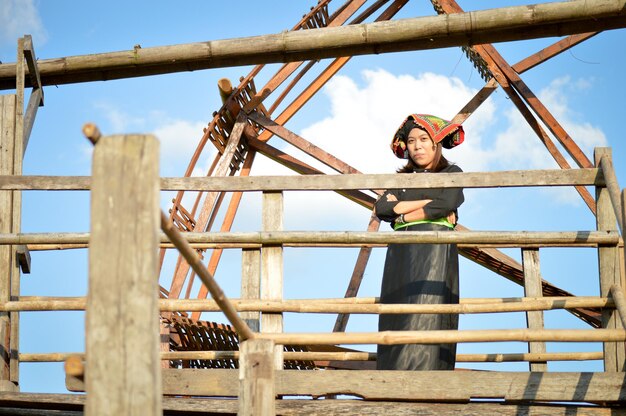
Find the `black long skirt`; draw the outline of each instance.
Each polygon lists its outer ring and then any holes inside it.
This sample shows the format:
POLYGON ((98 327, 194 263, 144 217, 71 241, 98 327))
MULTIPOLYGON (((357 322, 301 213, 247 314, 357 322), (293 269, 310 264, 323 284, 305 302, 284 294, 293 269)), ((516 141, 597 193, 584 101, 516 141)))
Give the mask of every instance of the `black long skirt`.
MULTIPOLYGON (((453 304, 459 302, 458 253, 456 245, 434 244, 390 244, 387 252, 381 290, 380 302, 390 304, 453 304)), ((379 345, 377 352, 377 370, 453 370, 455 365, 456 344, 403 344, 399 345, 379 345)), ((458 330, 458 314, 384 314, 379 317, 379 331, 450 330, 458 330)), ((404 231, 449 231, 450 229, 441 225, 427 223, 410 226, 404 231)))

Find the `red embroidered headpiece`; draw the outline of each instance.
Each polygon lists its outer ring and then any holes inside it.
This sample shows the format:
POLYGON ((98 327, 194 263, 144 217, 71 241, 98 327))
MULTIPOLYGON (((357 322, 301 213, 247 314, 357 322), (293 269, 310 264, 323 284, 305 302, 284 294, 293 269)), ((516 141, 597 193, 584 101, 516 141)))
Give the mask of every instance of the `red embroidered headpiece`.
POLYGON ((406 141, 409 133, 413 128, 418 127, 424 129, 429 135, 435 143, 441 142, 443 147, 449 149, 461 144, 464 140, 464 131, 461 125, 452 123, 436 116, 424 114, 410 114, 402 123, 394 135, 391 145, 393 153, 399 158, 404 159, 408 159, 408 154, 406 145, 406 141))

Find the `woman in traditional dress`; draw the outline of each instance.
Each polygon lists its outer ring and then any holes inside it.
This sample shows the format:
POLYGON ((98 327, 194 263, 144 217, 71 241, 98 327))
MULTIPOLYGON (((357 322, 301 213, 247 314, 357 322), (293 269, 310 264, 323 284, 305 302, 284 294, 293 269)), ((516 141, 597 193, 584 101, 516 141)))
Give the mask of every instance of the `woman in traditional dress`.
MULTIPOLYGON (((387 251, 382 282, 380 302, 384 304, 457 304, 459 297, 458 258, 457 246, 453 244, 390 244, 387 251)), ((377 201, 375 207, 377 216, 382 220, 390 222, 395 231, 440 231, 453 230, 458 216, 457 209, 464 200, 462 188, 410 189, 388 189, 377 201)), ((442 154, 442 147, 451 148, 461 143, 465 136, 461 125, 451 123, 436 116, 421 114, 413 114, 407 117, 395 134, 392 143, 392 150, 397 157, 408 160, 407 164, 397 171, 402 174, 431 175, 440 172, 463 172, 458 166, 450 163, 442 154)), ((378 345, 377 370, 453 370, 455 364, 456 344, 404 344, 400 345, 378 345)), ((379 331, 458 330, 458 314, 382 314, 379 319, 379 331)))

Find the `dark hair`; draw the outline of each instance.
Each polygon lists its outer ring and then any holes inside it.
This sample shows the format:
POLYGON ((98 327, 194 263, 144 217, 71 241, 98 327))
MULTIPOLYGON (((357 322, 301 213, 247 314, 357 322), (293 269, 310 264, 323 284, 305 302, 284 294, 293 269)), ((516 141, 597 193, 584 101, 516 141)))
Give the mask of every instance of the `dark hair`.
MULTIPOLYGON (((433 161, 433 168, 430 170, 433 172, 438 172, 449 166, 450 166, 450 162, 443 156, 442 151, 442 143, 440 142, 436 144, 433 143, 436 147, 435 153, 433 161)), ((409 156, 407 164, 400 168, 395 172, 399 173, 411 173, 421 168, 414 162, 410 156, 409 156)))

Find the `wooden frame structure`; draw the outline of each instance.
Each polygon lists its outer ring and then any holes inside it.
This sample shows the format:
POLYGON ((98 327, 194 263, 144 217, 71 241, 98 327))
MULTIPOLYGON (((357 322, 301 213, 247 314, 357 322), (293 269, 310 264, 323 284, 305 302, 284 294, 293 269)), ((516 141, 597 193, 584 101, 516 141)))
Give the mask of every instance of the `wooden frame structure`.
MULTIPOLYGON (((576 407, 579 412, 606 414, 605 404, 621 405, 624 400, 624 344, 623 245, 625 192, 619 193, 609 149, 597 149, 594 165, 518 76, 522 72, 590 37, 594 31, 626 27, 624 0, 577 1, 532 6, 530 19, 527 7, 464 13, 453 0, 432 1, 436 11, 444 16, 386 23, 408 0, 393 0, 372 23, 362 23, 388 2, 379 0, 348 22, 366 0, 349 0, 331 14, 328 9, 329 0, 321 0, 291 31, 283 35, 131 51, 133 66, 125 66, 129 53, 104 54, 112 67, 94 71, 100 58, 63 58, 63 73, 58 73, 57 62, 36 61, 30 37, 19 39, 17 64, 0 64, 0 88, 16 88, 16 95, 0 96, 0 119, 2 147, 11 149, 0 162, 0 235, 0 263, 11 265, 0 277, 0 339, 10 339, 3 346, 2 391, 14 390, 19 380, 18 361, 68 360, 68 386, 73 389, 87 388, 86 412, 94 414, 118 414, 136 411, 158 414, 173 405, 160 400, 161 394, 240 396, 239 414, 273 414, 292 405, 273 401, 274 395, 329 395, 348 393, 369 399, 454 402, 482 398, 504 398, 503 412, 519 411, 519 401, 536 406, 543 401, 596 403, 598 408, 576 407), (274 134, 340 173, 361 173, 283 126, 348 60, 351 55, 453 46, 462 46, 488 83, 453 119, 460 124, 500 85, 523 115, 562 169, 519 178, 516 172, 441 175, 440 182, 421 185, 477 187, 574 185, 591 211, 598 215, 597 232, 568 233, 484 233, 464 229, 445 236, 406 232, 405 242, 459 242, 463 255, 524 286, 527 298, 504 303, 493 300, 421 310, 412 304, 399 309, 427 313, 465 313, 510 310, 528 311, 528 331, 383 334, 344 334, 349 313, 389 313, 388 305, 364 304, 356 296, 372 246, 398 242, 397 236, 377 232, 379 223, 373 216, 364 233, 282 233, 282 191, 300 189, 330 189, 370 209, 376 194, 365 190, 403 186, 395 175, 328 176, 266 143, 274 134), (159 353, 155 321, 126 342, 144 342, 151 353, 141 359, 126 343, 119 344, 128 355, 117 361, 99 348, 103 342, 120 342, 103 321, 88 321, 86 372, 79 359, 61 354, 20 354, 18 344, 19 310, 94 310, 110 302, 91 291, 88 299, 25 299, 19 295, 19 266, 24 273, 29 269, 28 249, 93 245, 101 239, 104 246, 112 242, 97 221, 106 212, 92 212, 92 234, 26 235, 19 230, 22 189, 90 189, 95 198, 127 195, 138 188, 151 190, 123 211, 143 227, 118 233, 130 239, 139 232, 147 237, 138 247, 137 275, 149 273, 160 260, 152 256, 161 240, 161 263, 165 248, 175 246, 181 253, 167 299, 157 300, 155 287, 147 281, 131 282, 152 312, 189 311, 196 320, 202 310, 222 309, 242 338, 241 351, 230 355, 241 360, 241 372, 225 370, 209 375, 194 370, 158 369, 159 361, 225 355, 220 352, 159 353), (206 128, 184 178, 159 178, 146 170, 146 183, 115 184, 95 173, 93 178, 21 177, 21 161, 39 105, 43 105, 43 85, 129 77, 238 64, 287 62, 258 93, 253 79, 264 66, 258 65, 235 89, 227 81, 220 84, 224 104, 206 128), (352 352, 283 353, 285 343, 328 344, 512 340, 529 342, 529 354, 463 357, 469 361, 529 360, 531 374, 484 374, 485 391, 472 388, 476 374, 411 374, 359 371, 312 372, 306 375, 281 371, 283 359, 297 357, 316 360, 372 360, 372 354, 352 352), (282 300, 282 247, 293 245, 362 247, 343 300, 298 305, 282 300), (599 251, 601 297, 593 299, 577 299, 539 277, 539 246, 597 246, 599 251), (605 373, 545 374, 549 359, 598 359, 600 355, 545 353, 544 341, 594 340, 604 342, 605 373), (242 276, 242 291, 249 299, 230 303, 212 277, 224 248, 242 248, 247 267, 242 276), (282 312, 293 311, 339 313, 333 334, 312 336, 282 333, 282 312), (487 42, 557 35, 572 35, 511 67, 487 42), (263 231, 252 233, 230 233, 242 192, 262 191, 264 204, 263 231), (307 176, 295 178, 270 177, 263 187, 247 176, 257 151, 307 176), (544 330, 540 311, 559 307, 567 310, 598 329, 579 331, 544 330), (272 116, 306 72, 322 57, 336 57, 277 117, 272 116), (188 178, 209 141, 219 150, 207 178, 188 178), (159 205, 149 203, 158 188, 179 190, 170 213, 154 220, 159 205), (130 377, 103 383, 96 369, 115 364, 130 377), (234 193, 219 232, 211 232, 226 191, 234 193), (523 265, 493 248, 498 245, 523 247, 523 265), (540 120, 579 166, 573 170, 542 127, 540 120), (181 206, 185 191, 199 191, 192 210, 181 206), (195 302, 189 299, 195 274, 204 283, 195 302), (124 396, 130 385, 143 385, 141 397, 124 396), (267 99, 292 76, 291 81, 270 106, 267 99), (34 87, 24 116, 24 87, 34 87), (214 248, 207 267, 202 260, 203 251, 214 248), (441 378, 439 385, 456 386, 446 393, 431 382, 441 378), (596 186, 595 199, 584 186, 596 186), (158 221, 165 235, 158 238, 158 221), (171 59, 181 52, 187 59, 171 59), (210 292, 215 302, 203 300, 210 292), (138 366, 126 366, 136 358, 138 366)), ((151 138, 120 136, 124 157, 138 158, 140 167, 157 160, 151 138), (136 151, 144 145, 153 149, 146 153, 136 151)), ((107 165, 121 162, 112 155, 119 154, 91 125, 84 133, 107 155, 95 162, 107 165)), ((94 250, 90 286, 97 287, 98 262, 110 262, 94 250)), ((353 409, 372 407, 384 414, 384 406, 354 402, 338 404, 353 409)), ((325 404, 293 404, 293 409, 308 407, 327 412, 325 404)), ((21 398, 2 392, 0 403, 18 403, 21 398)), ((440 406, 441 415, 459 411, 453 404, 440 406)), ((489 403, 462 407, 481 413, 489 403)), ((397 405, 398 412, 428 405, 397 405)), ((120 313, 137 314, 131 302, 120 313)))

